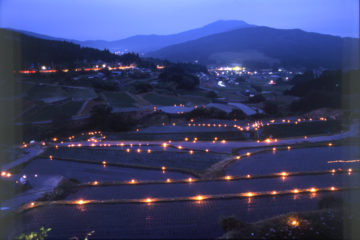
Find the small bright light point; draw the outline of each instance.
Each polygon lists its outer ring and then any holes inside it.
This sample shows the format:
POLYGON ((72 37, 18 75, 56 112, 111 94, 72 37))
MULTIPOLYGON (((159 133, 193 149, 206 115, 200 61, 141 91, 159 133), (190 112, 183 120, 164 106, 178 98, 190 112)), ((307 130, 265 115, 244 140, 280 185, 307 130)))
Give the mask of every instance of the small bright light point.
POLYGON ((281 176, 285 177, 286 176, 289 174, 286 172, 281 172, 281 176))
POLYGON ((230 176, 226 176, 225 179, 227 180, 231 180, 233 178, 230 176))
POLYGON ((330 147, 334 145, 332 143, 328 143, 329 148, 330 147))
POLYGON ((226 140, 222 140, 221 143, 224 144, 226 143, 226 140))
POLYGON ((107 164, 106 161, 102 161, 102 165, 106 165, 107 164))
POLYGON ((209 149, 205 149, 205 152, 209 152, 209 149))
POLYGON ((133 184, 137 183, 136 182, 136 180, 135 179, 131 179, 130 183, 133 184))
POLYGON ((147 198, 146 201, 147 203, 151 203, 152 201, 152 199, 151 198, 147 198))
POLYGON ((290 150, 291 148, 291 146, 287 146, 287 149, 290 150))
POLYGON ((248 178, 251 178, 251 175, 249 174, 245 176, 248 178))
POLYGON ((34 201, 33 203, 32 201, 30 204, 31 207, 34 207, 35 205, 34 201))
POLYGON ((331 187, 330 189, 331 191, 335 191, 337 189, 335 187, 331 187))
POLYGON ((195 151, 191 150, 190 149, 189 154, 194 154, 194 152, 195 151))
POLYGON ((166 169, 165 165, 164 167, 163 165, 161 168, 162 171, 165 171, 166 169))
POLYGON ((276 150, 275 146, 273 149, 272 147, 272 151, 276 151, 276 150))
POLYGON ((77 201, 76 200, 76 204, 77 204, 81 205, 85 203, 85 201, 81 199, 77 201))
POLYGON ((312 188, 311 187, 310 192, 317 192, 317 189, 316 188, 312 188))
POLYGON ((99 183, 98 181, 95 181, 91 184, 96 185, 100 184, 99 183))
POLYGON ((171 179, 167 178, 166 181, 168 183, 172 182, 171 181, 171 179))
POLYGON ((270 194, 275 195, 277 194, 277 191, 271 191, 273 192, 270 194))
POLYGON ((150 153, 151 153, 151 149, 148 149, 147 152, 150 153))
POLYGON ((188 182, 192 182, 194 180, 192 178, 188 178, 188 182))
POLYGON ((197 195, 195 199, 199 201, 201 201, 205 198, 203 196, 199 195, 198 197, 197 195))
POLYGON ((350 168, 349 167, 348 172, 352 172, 352 169, 350 168))
POLYGON ((331 172, 334 173, 337 171, 334 169, 332 169, 331 172))
POLYGON ((298 189, 294 189, 293 192, 294 193, 299 193, 299 190, 298 189))
POLYGON ((236 156, 237 161, 238 160, 241 159, 241 156, 236 156))
POLYGON ((249 152, 247 152, 246 155, 249 156, 252 154, 249 152))
POLYGON ((182 146, 178 146, 178 149, 182 150, 180 149, 184 148, 182 146))
POLYGON ((291 225, 297 227, 299 224, 299 222, 295 220, 292 220, 291 223, 291 225))

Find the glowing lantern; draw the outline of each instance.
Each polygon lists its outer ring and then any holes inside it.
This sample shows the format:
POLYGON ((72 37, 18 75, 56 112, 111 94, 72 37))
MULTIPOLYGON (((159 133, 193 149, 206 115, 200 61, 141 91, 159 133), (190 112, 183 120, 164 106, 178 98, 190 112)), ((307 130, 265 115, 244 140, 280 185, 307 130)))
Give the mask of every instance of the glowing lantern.
POLYGON ((200 195, 199 195, 195 197, 196 200, 201 201, 205 198, 204 197, 200 195))
POLYGON ((77 204, 81 205, 86 203, 85 202, 85 201, 81 199, 79 200, 77 200, 76 203, 77 204))
POLYGON ((231 180, 233 178, 230 176, 225 176, 226 181, 227 180, 231 180))

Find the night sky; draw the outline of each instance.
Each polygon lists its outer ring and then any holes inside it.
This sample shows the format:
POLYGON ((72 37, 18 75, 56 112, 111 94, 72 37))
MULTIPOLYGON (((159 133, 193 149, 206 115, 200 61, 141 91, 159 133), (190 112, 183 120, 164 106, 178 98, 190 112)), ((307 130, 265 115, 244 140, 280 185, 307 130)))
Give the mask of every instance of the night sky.
POLYGON ((97 39, 110 40, 115 40, 138 34, 166 34, 175 33, 199 27, 221 19, 243 20, 251 24, 281 28, 298 28, 308 31, 344 36, 358 37, 359 23, 359 0, 0 0, 0 26, 30 31, 57 37, 81 40, 93 40, 97 39))

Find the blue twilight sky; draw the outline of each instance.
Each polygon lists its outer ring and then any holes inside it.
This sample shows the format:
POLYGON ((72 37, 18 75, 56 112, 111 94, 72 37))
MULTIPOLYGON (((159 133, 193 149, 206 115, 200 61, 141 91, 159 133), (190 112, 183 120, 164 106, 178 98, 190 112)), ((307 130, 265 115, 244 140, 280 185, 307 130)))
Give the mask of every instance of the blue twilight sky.
POLYGON ((114 40, 138 34, 167 34, 179 32, 202 26, 217 20, 224 19, 243 20, 251 24, 267 26, 278 28, 300 28, 304 30, 343 36, 359 37, 359 0, 0 0, 0 27, 5 27, 25 30, 53 36, 81 40, 94 39, 114 40))

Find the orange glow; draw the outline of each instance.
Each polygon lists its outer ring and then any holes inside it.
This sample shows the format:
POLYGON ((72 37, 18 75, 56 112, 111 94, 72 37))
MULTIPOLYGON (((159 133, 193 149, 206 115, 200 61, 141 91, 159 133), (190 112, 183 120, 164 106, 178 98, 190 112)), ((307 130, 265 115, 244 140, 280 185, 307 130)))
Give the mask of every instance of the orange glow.
POLYGON ((151 149, 149 149, 148 148, 147 153, 151 153, 151 149))
POLYGON ((194 154, 194 152, 195 151, 191 150, 190 149, 189 154, 193 155, 191 154, 194 154))
POLYGON ((102 165, 106 165, 107 164, 106 161, 102 161, 102 165))
POLYGON ((331 191, 335 191, 337 189, 335 187, 331 187, 330 189, 331 191))
POLYGON ((141 153, 141 149, 137 149, 137 152, 140 153, 141 153))
POLYGON ((6 176, 6 172, 4 171, 2 171, 1 174, 2 177, 6 176))
POLYGON ((167 169, 165 168, 167 167, 163 166, 160 168, 164 171, 167 169))
POLYGON ((195 200, 201 201, 204 200, 204 197, 200 195, 199 195, 195 197, 195 200))
POLYGON ((290 150, 291 148, 291 146, 287 146, 287 149, 290 150))
POLYGON ((253 197, 254 194, 250 192, 246 194, 248 197, 253 197))
POLYGON ((205 152, 209 152, 209 149, 205 149, 205 152))
POLYGON ((171 179, 167 178, 166 181, 168 183, 172 182, 171 181, 171 179))
POLYGON ((226 142, 226 140, 222 140, 221 143, 225 144, 226 142))
POLYGON ((334 173, 337 171, 334 169, 332 169, 331 172, 334 173))
POLYGON ((293 192, 294 193, 296 194, 300 192, 299 191, 298 189, 294 189, 293 192))
POLYGON ((130 183, 133 184, 137 183, 136 182, 136 180, 135 179, 131 179, 130 183))
POLYGON ((282 171, 281 176, 285 177, 289 175, 288 174, 287 172, 283 172, 282 171))
POLYGON ((241 156, 236 156, 237 161, 238 160, 241 159, 241 156))
POLYGON ((312 188, 308 191, 313 192, 317 192, 317 189, 316 188, 312 188))
POLYGON ((349 167, 348 172, 352 172, 352 169, 350 168, 349 167))
POLYGON ((291 225, 295 227, 299 226, 299 222, 296 220, 292 220, 291 223, 291 225))
POLYGON ((127 147, 126 152, 128 152, 129 154, 130 150, 129 147, 128 149, 127 147))
POLYGON ((231 180, 233 178, 230 176, 225 176, 226 181, 227 180, 231 180))
POLYGON ((272 141, 272 140, 268 138, 264 141, 267 143, 271 143, 272 141))
POLYGON ((251 178, 251 175, 249 174, 245 176, 248 178, 251 178))
POLYGON ((6 175, 7 178, 9 178, 13 175, 12 174, 8 172, 6 175))
POLYGON ((78 200, 74 203, 81 205, 85 204, 88 202, 86 201, 85 201, 82 199, 78 200))
POLYGON ((247 152, 246 155, 249 156, 252 154, 249 152, 247 152))
POLYGON ((188 178, 188 182, 192 182, 194 180, 192 178, 188 178))
POLYGON ((189 139, 187 137, 183 140, 188 141, 189 139))
POLYGON ((147 198, 145 201, 148 203, 151 203, 152 201, 152 199, 151 198, 147 198))
POLYGON ((53 156, 51 155, 49 155, 49 159, 52 160, 53 160, 53 156))
POLYGON ((34 201, 33 203, 32 201, 30 204, 30 207, 34 207, 35 205, 34 201))
POLYGON ((272 151, 276 151, 277 150, 274 146, 274 148, 272 148, 272 151))
POLYGON ((271 191, 273 192, 270 194, 275 195, 277 194, 277 191, 271 191))
POLYGON ((91 184, 94 185, 98 185, 100 183, 97 181, 95 181, 91 184))
POLYGON ((329 148, 330 147, 334 145, 332 143, 328 143, 329 148))

